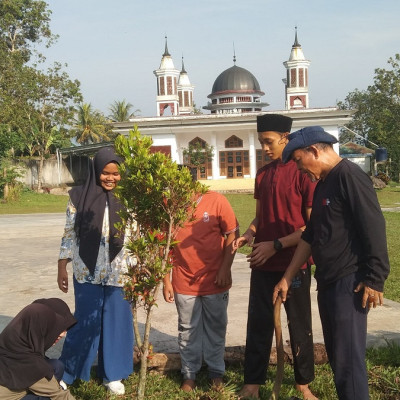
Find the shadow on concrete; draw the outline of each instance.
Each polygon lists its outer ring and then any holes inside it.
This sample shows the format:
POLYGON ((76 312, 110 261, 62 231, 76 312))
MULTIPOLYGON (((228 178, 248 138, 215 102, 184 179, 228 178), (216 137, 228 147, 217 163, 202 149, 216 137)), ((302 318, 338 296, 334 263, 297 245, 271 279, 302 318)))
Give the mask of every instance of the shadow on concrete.
MULTIPOLYGON (((168 353, 173 352, 178 352, 177 336, 175 337, 152 328, 150 334, 150 342, 152 343, 154 352, 168 353)), ((54 358, 58 359, 60 357, 64 342, 64 339, 62 339, 48 350, 45 354, 50 358, 54 358)), ((142 336, 144 329, 144 324, 139 323, 139 329, 142 336)), ((12 318, 5 317, 9 319, 8 323, 12 318)), ((0 316, 0 320, 3 318, 0 316)), ((136 346, 136 340, 135 343, 136 346)))
POLYGON ((395 343, 400 346, 400 337, 398 332, 395 332, 383 330, 376 330, 372 333, 368 333, 367 336, 367 347, 378 347, 385 346, 389 343, 395 343))

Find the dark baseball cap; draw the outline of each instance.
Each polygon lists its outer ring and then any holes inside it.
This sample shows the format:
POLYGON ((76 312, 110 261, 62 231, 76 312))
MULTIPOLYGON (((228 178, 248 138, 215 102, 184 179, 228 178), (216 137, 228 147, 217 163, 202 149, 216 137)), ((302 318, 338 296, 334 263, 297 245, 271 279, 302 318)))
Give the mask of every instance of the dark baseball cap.
POLYGON ((337 143, 338 140, 332 135, 326 132, 322 127, 318 126, 309 126, 311 127, 306 127, 292 133, 287 137, 289 141, 285 147, 282 156, 282 160, 285 164, 291 160, 292 154, 295 150, 307 147, 317 143, 337 143))

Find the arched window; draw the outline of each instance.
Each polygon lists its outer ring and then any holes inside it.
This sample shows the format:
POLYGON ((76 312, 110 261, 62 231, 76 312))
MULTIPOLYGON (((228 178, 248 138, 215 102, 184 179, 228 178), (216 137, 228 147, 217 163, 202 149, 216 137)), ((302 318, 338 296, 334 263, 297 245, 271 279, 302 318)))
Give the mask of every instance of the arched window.
POLYGON ((225 148, 242 148, 243 146, 243 140, 234 135, 230 136, 225 142, 225 148))
POLYGON ((200 144, 203 149, 206 147, 206 141, 205 141, 202 139, 198 137, 197 137, 193 139, 189 142, 190 145, 197 146, 195 145, 200 144))
POLYGON ((189 142, 189 148, 183 150, 183 160, 186 165, 190 165, 192 169, 192 173, 199 179, 206 179, 210 176, 212 176, 212 147, 208 146, 207 142, 200 138, 196 137, 189 142), (207 154, 211 151, 211 155, 207 154))
POLYGON ((303 100, 299 97, 296 97, 293 101, 293 108, 304 108, 303 100))

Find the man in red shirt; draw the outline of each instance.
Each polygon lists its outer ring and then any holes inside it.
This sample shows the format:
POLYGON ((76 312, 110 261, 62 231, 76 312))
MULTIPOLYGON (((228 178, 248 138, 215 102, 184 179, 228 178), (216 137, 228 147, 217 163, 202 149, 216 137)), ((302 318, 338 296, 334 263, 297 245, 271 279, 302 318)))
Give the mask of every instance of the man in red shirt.
MULTIPOLYGON (((234 250, 247 243, 254 248, 248 258, 252 269, 251 276, 244 372, 244 386, 239 394, 243 398, 259 398, 259 387, 265 383, 274 331, 272 295, 275 284, 281 279, 290 262, 310 214, 315 184, 305 174, 299 171, 293 161, 286 164, 282 163, 282 152, 286 145, 292 122, 291 118, 276 114, 268 114, 257 117, 257 125, 258 137, 263 150, 272 161, 257 171, 254 196, 257 200, 256 216, 245 233, 233 243, 234 250)), ((291 296, 285 304, 294 363, 296 387, 302 394, 304 399, 317 399, 311 392, 308 385, 314 378, 314 366, 310 290, 311 275, 309 264, 305 264, 296 276, 292 284, 291 296)))
POLYGON ((200 370, 203 358, 208 367, 209 376, 213 385, 218 386, 222 384, 222 380, 225 370, 224 358, 229 292, 232 283, 231 274, 231 267, 234 256, 232 245, 233 240, 238 237, 238 223, 234 213, 227 199, 223 195, 209 191, 199 198, 193 221, 186 223, 178 232, 176 239, 179 243, 174 249, 174 266, 172 270, 172 284, 170 275, 165 276, 163 289, 164 299, 168 302, 175 301, 179 317, 178 326, 179 334, 178 339, 182 366, 181 370, 183 377, 182 390, 189 392, 195 387, 196 374, 200 370))

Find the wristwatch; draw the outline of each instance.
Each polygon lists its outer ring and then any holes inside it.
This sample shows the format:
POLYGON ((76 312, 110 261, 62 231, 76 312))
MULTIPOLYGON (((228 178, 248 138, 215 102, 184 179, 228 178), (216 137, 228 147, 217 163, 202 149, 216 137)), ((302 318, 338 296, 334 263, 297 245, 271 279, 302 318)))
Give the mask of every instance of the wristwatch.
POLYGON ((278 253, 281 249, 282 251, 283 246, 279 239, 274 239, 273 246, 274 248, 278 253))

